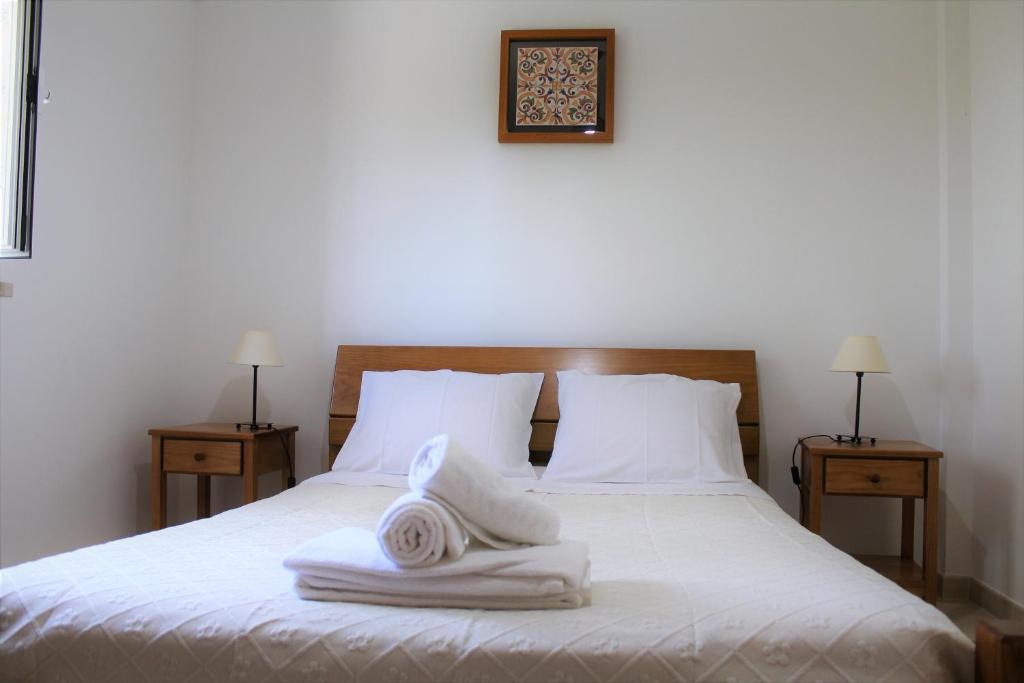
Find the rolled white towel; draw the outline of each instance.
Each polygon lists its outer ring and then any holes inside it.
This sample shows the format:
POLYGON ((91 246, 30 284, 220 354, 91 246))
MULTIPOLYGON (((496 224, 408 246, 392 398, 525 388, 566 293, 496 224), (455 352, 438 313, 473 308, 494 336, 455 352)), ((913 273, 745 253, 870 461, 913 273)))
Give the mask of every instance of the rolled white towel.
POLYGON ((514 487, 495 471, 463 450, 445 434, 431 438, 419 449, 410 466, 409 479, 410 489, 424 491, 425 497, 437 501, 453 512, 471 534, 490 546, 501 549, 514 548, 523 544, 551 545, 558 542, 560 519, 555 510, 514 487))
POLYGON ((384 512, 378 523, 376 534, 381 549, 388 558, 400 567, 419 567, 433 565, 446 556, 456 560, 464 554, 467 542, 466 531, 451 513, 441 503, 425 498, 420 491, 411 491, 397 498, 384 512))

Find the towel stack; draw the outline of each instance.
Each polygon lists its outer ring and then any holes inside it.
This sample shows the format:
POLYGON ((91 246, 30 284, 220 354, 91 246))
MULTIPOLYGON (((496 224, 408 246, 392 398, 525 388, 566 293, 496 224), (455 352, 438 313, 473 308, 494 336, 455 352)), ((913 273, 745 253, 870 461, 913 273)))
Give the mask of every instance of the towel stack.
POLYGON ((504 609, 574 608, 588 603, 590 591, 588 549, 585 543, 558 539, 560 523, 557 512, 512 486, 496 472, 461 449, 444 434, 425 443, 414 458, 409 475, 410 492, 398 498, 382 515, 376 531, 346 527, 304 543, 283 561, 286 567, 296 572, 296 591, 303 598, 393 605, 504 609))

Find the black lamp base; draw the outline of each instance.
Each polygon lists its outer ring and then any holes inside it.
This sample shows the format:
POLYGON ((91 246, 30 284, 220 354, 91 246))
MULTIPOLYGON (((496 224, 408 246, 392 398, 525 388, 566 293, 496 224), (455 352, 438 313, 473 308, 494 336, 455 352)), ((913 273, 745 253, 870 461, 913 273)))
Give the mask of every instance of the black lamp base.
POLYGON ((873 437, 857 435, 847 435, 837 434, 835 438, 836 442, 841 443, 846 442, 861 445, 864 441, 868 441, 873 446, 876 442, 878 437, 873 437))
POLYGON ((273 430, 273 424, 268 422, 269 423, 248 422, 250 423, 235 423, 236 432, 244 429, 250 431, 273 430))
POLYGON ((853 435, 847 435, 837 434, 835 441, 841 443, 846 442, 858 445, 862 444, 867 439, 872 446, 876 443, 877 439, 876 437, 861 436, 859 431, 860 421, 860 406, 861 400, 863 371, 856 371, 857 383, 855 422, 855 430, 853 435))
POLYGON ((261 423, 256 421, 257 407, 257 389, 258 369, 258 365, 253 365, 252 413, 252 420, 249 422, 243 422, 235 423, 236 431, 241 431, 243 428, 249 431, 273 430, 273 426, 271 422, 261 423))

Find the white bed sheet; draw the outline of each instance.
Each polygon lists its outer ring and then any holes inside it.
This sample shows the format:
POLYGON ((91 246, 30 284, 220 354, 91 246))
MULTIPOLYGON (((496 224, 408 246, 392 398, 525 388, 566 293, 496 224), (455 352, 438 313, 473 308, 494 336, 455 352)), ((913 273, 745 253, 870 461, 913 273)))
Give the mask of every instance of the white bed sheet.
POLYGON ((591 544, 593 604, 583 609, 551 612, 420 609, 300 601, 291 591, 292 577, 280 560, 296 544, 344 524, 372 527, 380 513, 403 490, 386 485, 347 485, 325 476, 268 499, 197 522, 23 564, 0 571, 0 680, 230 681, 543 681, 934 681, 970 679, 973 646, 944 615, 800 527, 769 498, 755 490, 621 495, 537 492, 563 515, 563 536, 585 540, 591 544))
MULTIPOLYGON (((504 478, 509 482, 523 490, 537 493, 568 494, 661 495, 673 494, 710 495, 742 495, 771 500, 770 496, 749 479, 742 482, 710 483, 697 482, 689 483, 626 483, 576 482, 557 480, 544 481, 540 479, 546 466, 533 466, 538 478, 504 478)), ((368 472, 331 471, 308 479, 305 483, 340 484, 355 486, 380 486, 407 489, 408 477, 404 475, 368 472)))

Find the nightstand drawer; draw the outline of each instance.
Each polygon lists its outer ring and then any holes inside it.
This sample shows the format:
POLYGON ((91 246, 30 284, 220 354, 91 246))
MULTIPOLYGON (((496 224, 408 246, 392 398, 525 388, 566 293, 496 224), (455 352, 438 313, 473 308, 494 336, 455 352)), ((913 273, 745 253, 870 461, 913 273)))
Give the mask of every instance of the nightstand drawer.
POLYGON ((836 494, 858 494, 912 497, 924 497, 924 463, 919 460, 897 460, 830 457, 825 460, 825 493, 836 494))
POLYGON ((170 439, 163 439, 163 470, 168 472, 237 475, 241 475, 241 442, 170 439))

